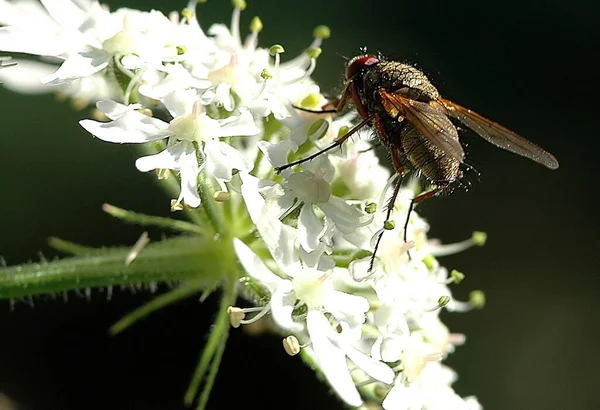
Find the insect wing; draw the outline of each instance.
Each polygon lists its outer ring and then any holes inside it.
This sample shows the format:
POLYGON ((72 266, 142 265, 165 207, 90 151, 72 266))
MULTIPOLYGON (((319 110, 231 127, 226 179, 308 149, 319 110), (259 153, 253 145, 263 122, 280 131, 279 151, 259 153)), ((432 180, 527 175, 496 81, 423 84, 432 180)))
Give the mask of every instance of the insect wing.
POLYGON ((442 107, 414 100, 395 93, 389 93, 383 90, 379 90, 379 94, 383 105, 387 112, 394 117, 402 116, 423 136, 433 144, 448 155, 462 162, 464 158, 464 151, 458 139, 458 134, 456 128, 448 118, 446 110, 442 107))
POLYGON ((525 157, 545 166, 550 169, 557 169, 559 165, 557 159, 551 154, 532 142, 495 122, 492 121, 471 110, 454 103, 454 102, 440 98, 440 102, 444 105, 447 110, 449 115, 455 118, 471 129, 485 140, 498 147, 521 156, 525 157))

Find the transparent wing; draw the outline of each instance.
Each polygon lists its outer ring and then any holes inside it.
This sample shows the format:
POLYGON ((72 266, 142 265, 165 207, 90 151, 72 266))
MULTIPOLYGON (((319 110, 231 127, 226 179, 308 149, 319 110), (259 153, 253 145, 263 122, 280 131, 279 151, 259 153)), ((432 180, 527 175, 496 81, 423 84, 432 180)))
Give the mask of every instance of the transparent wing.
POLYGON ((439 101, 446 109, 449 115, 455 118, 471 129, 485 140, 498 147, 521 156, 525 157, 545 166, 550 169, 557 169, 559 165, 557 160, 552 154, 530 141, 495 122, 491 121, 471 110, 454 103, 454 102, 440 98, 439 101))
POLYGON ((458 134, 456 128, 447 116, 447 110, 443 107, 437 104, 433 105, 411 99, 396 93, 390 93, 384 90, 378 90, 382 103, 387 112, 394 117, 402 116, 422 135, 430 141, 430 142, 448 155, 462 162, 465 156, 464 151, 458 139, 458 134))

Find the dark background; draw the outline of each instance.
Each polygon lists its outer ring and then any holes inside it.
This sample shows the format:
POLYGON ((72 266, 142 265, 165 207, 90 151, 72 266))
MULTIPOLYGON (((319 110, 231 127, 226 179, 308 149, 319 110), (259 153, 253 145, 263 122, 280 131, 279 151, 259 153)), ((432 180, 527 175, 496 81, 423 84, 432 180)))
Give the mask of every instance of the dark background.
MULTIPOLYGON (((465 299, 470 289, 484 289, 489 303, 483 311, 443 316, 452 331, 466 333, 468 342, 446 361, 460 373, 456 389, 462 395, 476 394, 486 409, 600 409, 598 344, 599 278, 597 189, 600 128, 597 124, 597 75, 599 6, 593 1, 404 1, 372 2, 345 0, 288 2, 253 0, 241 19, 244 31, 253 15, 261 15, 265 28, 260 38, 263 46, 281 43, 290 58, 309 44, 314 25, 329 24, 334 35, 326 42, 314 77, 326 92, 340 89, 344 62, 335 53, 354 56, 361 45, 419 65, 445 96, 507 126, 546 148, 561 161, 557 172, 494 148, 471 134, 464 135, 470 161, 482 174, 470 191, 432 200, 419 209, 432 225, 431 236, 450 242, 461 240, 477 229, 489 232, 487 246, 441 260, 445 266, 466 272, 467 278, 455 293, 465 299)), ((91 302, 70 293, 69 302, 36 300, 34 309, 20 303, 11 314, 7 302, 0 302, 0 389, 27 409, 180 409, 182 395, 214 317, 216 296, 203 305, 192 299, 159 312, 118 337, 108 337, 105 329, 127 312, 152 298, 151 294, 122 291, 107 302, 104 295, 94 291, 91 302)), ((0 89, 2 187, 0 252, 10 265, 36 258, 39 250, 47 257, 57 256, 45 243, 51 234, 88 245, 132 245, 142 229, 122 224, 100 212, 103 201, 145 213, 168 215, 168 201, 150 177, 134 170, 134 149, 93 140, 76 122, 88 114, 54 102, 54 96, 22 97, 0 89)), ((214 409, 235 406, 270 408, 341 408, 298 358, 286 357, 276 336, 251 337, 233 330, 210 405, 214 409)), ((202 25, 230 20, 229 2, 212 2, 200 7, 202 25)), ((150 1, 109 2, 111 6, 154 7, 166 12, 185 3, 150 1)))

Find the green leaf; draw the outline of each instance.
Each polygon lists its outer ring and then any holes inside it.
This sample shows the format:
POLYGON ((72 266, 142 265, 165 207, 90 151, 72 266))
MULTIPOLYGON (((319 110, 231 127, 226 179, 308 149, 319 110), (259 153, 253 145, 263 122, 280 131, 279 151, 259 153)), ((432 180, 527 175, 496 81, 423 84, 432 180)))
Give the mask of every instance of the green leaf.
POLYGON ((125 260, 131 248, 100 249, 93 253, 47 263, 38 263, 0 268, 0 299, 15 298, 95 287, 102 287, 143 283, 193 280, 198 287, 213 288, 224 279, 231 279, 237 271, 236 259, 231 241, 224 239, 209 239, 198 237, 179 237, 147 245, 130 265, 125 265, 125 260))

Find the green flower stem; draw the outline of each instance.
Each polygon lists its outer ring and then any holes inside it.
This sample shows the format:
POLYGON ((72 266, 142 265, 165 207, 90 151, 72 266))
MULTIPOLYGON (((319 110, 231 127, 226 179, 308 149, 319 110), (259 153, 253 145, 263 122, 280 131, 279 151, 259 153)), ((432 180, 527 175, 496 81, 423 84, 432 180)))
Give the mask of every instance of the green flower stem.
POLYGON ((112 336, 122 332, 141 319, 158 310, 180 300, 199 292, 206 285, 203 280, 198 281, 190 281, 167 293, 156 297, 149 302, 131 312, 110 327, 109 332, 112 336))
POLYGON ((238 238, 241 240, 241 241, 248 245, 253 243, 259 239, 259 234, 257 229, 252 229, 244 235, 238 238))
POLYGON ((205 173, 201 172, 199 176, 199 191, 201 199, 202 208, 203 208, 208 219, 215 232, 226 237, 228 235, 227 226, 224 221, 222 208, 217 204, 213 197, 214 191, 212 184, 208 180, 205 173))
POLYGON ((229 317, 227 311, 229 306, 233 305, 236 299, 235 287, 235 283, 231 283, 228 289, 226 289, 222 299, 219 313, 217 317, 217 324, 223 327, 222 334, 213 357, 211 367, 207 376, 204 387, 196 410, 204 410, 208 402, 212 388, 216 379, 222 358, 225 350, 230 328, 229 317))
POLYGON ((212 386, 216 377, 222 355, 224 350, 230 327, 228 313, 227 314, 228 307, 233 305, 236 299, 236 294, 235 290, 237 281, 233 277, 225 284, 218 314, 212 329, 210 337, 203 350, 198 364, 194 372, 192 379, 184 397, 184 405, 189 406, 193 403, 207 370, 209 371, 201 398, 198 406, 198 410, 204 409, 212 386))
POLYGON ((48 240, 48 244, 53 248, 64 253, 72 255, 87 255, 100 252, 100 250, 96 248, 88 247, 64 240, 60 238, 54 237, 50 237, 48 240))
POLYGON ((48 263, 40 263, 0 268, 0 299, 15 298, 95 287, 102 287, 155 282, 187 280, 197 280, 198 286, 213 287, 237 271, 236 260, 231 244, 226 244, 224 240, 215 240, 196 237, 182 237, 149 244, 131 264, 126 266, 124 261, 130 250, 129 248, 107 249, 100 250, 91 255, 75 257, 48 263))
POLYGON ((103 204, 102 209, 110 215, 123 220, 145 226, 151 225, 174 230, 202 235, 206 235, 207 233, 201 226, 187 222, 168 218, 148 215, 122 209, 109 204, 103 204))

